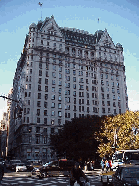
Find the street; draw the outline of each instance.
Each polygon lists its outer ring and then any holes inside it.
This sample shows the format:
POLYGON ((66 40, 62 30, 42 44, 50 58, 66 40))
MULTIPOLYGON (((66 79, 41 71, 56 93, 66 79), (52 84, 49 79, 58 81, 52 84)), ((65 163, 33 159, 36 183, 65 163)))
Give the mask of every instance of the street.
MULTIPOLYGON (((13 172, 11 173, 5 173, 5 174, 2 181, 1 185, 5 185, 20 186, 36 186, 40 185, 45 186, 47 185, 52 186, 70 186, 69 183, 69 177, 65 177, 61 176, 57 177, 49 177, 41 179, 40 179, 37 177, 29 177, 29 173, 25 172, 23 173, 19 173, 13 172)), ((90 171, 85 173, 89 179, 90 183, 91 186, 102 186, 102 182, 101 184, 99 175, 95 174, 95 171, 90 171)))

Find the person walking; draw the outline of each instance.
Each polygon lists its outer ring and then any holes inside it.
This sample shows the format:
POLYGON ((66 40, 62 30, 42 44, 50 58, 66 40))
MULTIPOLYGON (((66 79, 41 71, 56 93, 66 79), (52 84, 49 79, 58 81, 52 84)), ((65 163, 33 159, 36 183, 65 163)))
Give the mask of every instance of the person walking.
POLYGON ((0 185, 2 180, 2 179, 4 175, 4 164, 3 166, 2 162, 0 162, 0 185))
POLYGON ((106 173, 107 172, 109 168, 109 163, 107 159, 105 162, 106 169, 106 173))
POLYGON ((100 164, 101 164, 102 173, 104 170, 104 160, 102 159, 100 164))
POLYGON ((78 162, 77 161, 71 171, 70 184, 70 186, 74 186, 74 182, 75 184, 76 180, 79 185, 80 183, 80 186, 83 186, 83 184, 80 180, 81 176, 82 177, 86 180, 87 183, 89 181, 87 177, 81 169, 78 162))
POLYGON ((111 172, 112 163, 111 160, 107 161, 109 162, 109 168, 111 172))

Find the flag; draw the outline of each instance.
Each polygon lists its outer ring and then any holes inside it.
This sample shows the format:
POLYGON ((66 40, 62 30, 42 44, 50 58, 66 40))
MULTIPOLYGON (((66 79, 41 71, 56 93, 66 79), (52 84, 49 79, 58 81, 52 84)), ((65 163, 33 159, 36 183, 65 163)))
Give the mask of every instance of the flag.
POLYGON ((38 3, 41 7, 43 3, 39 3, 41 2, 38 3))
POLYGON ((98 24, 99 22, 99 17, 98 19, 98 24))

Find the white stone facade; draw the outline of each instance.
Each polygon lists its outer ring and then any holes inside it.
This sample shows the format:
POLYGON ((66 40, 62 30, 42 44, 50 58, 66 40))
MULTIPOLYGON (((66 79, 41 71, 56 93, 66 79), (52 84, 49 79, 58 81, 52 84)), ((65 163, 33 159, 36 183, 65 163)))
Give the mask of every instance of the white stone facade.
POLYGON ((70 120, 75 117, 79 117, 87 115, 114 115, 125 112, 128 108, 128 102, 126 82, 123 49, 120 44, 114 45, 114 44, 106 29, 103 31, 98 31, 93 35, 87 32, 76 29, 58 27, 53 16, 50 18, 46 18, 44 22, 40 21, 37 25, 34 23, 29 26, 29 31, 24 48, 23 55, 19 61, 15 77, 14 79, 17 83, 16 87, 13 86, 13 94, 18 101, 19 99, 19 104, 13 103, 13 108, 17 107, 17 105, 23 108, 22 118, 16 117, 18 118, 11 119, 11 129, 14 128, 15 132, 15 137, 11 139, 11 144, 15 139, 15 146, 10 148, 10 152, 12 152, 14 148, 15 156, 25 159, 41 159, 45 161, 55 157, 54 156, 49 147, 49 138, 50 134, 58 131, 65 122, 65 120, 70 120))

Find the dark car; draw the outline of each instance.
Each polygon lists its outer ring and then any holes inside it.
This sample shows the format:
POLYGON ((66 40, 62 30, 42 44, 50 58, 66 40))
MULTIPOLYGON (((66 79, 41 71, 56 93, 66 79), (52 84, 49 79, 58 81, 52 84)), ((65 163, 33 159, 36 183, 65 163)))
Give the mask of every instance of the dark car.
POLYGON ((139 165, 135 165, 131 164, 132 165, 123 165, 119 166, 115 173, 116 174, 113 174, 112 178, 112 182, 114 186, 124 186, 122 185, 130 186, 139 185, 139 165))
POLYGON ((49 173, 49 175, 53 175, 59 172, 61 172, 65 175, 69 176, 71 170, 74 165, 75 162, 73 160, 61 159, 59 160, 57 160, 52 162, 47 165, 49 166, 44 166, 40 167, 37 173, 38 176, 43 177, 47 176, 49 173))
POLYGON ((27 167, 27 171, 32 171, 33 169, 33 163, 29 161, 23 161, 23 162, 26 166, 27 167))

